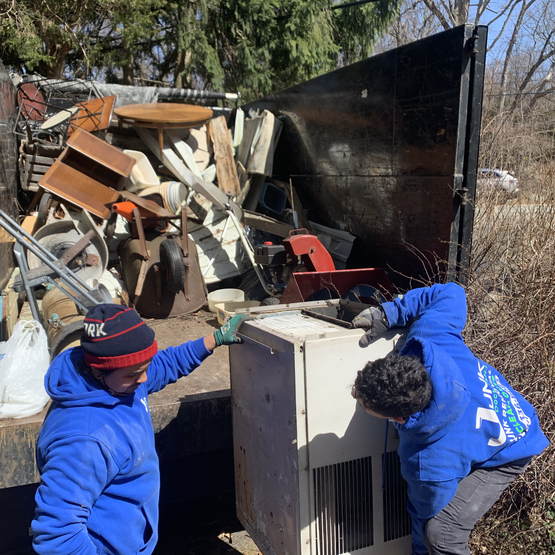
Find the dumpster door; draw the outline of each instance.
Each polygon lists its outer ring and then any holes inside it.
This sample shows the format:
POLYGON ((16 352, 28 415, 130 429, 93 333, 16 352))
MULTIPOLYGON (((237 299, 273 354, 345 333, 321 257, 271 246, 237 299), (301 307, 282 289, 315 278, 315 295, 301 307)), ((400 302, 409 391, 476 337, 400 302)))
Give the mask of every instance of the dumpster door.
POLYGON ((463 25, 334 71, 242 107, 244 111, 269 109, 285 124, 274 157, 274 177, 294 185, 311 221, 349 232, 357 236, 347 267, 384 267, 394 285, 404 288, 447 278, 464 283, 468 267, 471 242, 483 88, 487 27, 463 25))

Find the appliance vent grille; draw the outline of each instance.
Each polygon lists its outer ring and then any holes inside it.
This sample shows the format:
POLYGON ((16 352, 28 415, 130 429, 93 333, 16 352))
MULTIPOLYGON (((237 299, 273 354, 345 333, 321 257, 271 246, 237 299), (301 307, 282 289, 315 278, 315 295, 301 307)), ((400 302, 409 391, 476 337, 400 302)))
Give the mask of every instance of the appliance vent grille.
POLYGON ((401 475, 399 458, 396 452, 388 452, 383 455, 384 475, 385 488, 383 492, 384 524, 384 542, 390 541, 411 534, 411 523, 410 516, 407 511, 407 484, 401 475))
POLYGON ((372 479, 371 456, 359 459, 318 468, 313 470, 315 513, 316 517, 317 555, 338 555, 355 551, 373 545, 372 479))

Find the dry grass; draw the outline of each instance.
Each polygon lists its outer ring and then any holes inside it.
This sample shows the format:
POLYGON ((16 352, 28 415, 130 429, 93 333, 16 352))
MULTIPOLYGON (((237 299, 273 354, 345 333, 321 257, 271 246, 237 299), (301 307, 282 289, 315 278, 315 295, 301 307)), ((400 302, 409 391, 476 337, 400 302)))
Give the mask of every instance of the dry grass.
POLYGON ((513 555, 555 553, 555 427, 554 418, 555 408, 555 205, 553 196, 555 181, 551 172, 546 172, 536 181, 534 190, 528 189, 518 202, 496 203, 490 198, 477 198, 472 257, 472 269, 467 289, 469 314, 465 335, 466 341, 475 354, 500 370, 512 385, 524 395, 536 408, 542 428, 552 444, 506 492, 499 501, 478 524, 470 539, 473 553, 513 555))

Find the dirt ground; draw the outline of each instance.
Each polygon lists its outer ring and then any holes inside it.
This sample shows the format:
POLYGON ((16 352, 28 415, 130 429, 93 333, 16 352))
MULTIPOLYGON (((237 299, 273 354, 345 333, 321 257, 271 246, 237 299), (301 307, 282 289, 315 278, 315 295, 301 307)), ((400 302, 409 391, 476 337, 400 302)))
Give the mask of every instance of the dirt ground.
POLYGON ((176 346, 187 340, 192 340, 205 335, 214 331, 220 327, 215 313, 210 312, 206 309, 201 309, 195 313, 164 319, 152 319, 144 318, 148 325, 155 331, 158 344, 161 349, 171 346, 176 346))

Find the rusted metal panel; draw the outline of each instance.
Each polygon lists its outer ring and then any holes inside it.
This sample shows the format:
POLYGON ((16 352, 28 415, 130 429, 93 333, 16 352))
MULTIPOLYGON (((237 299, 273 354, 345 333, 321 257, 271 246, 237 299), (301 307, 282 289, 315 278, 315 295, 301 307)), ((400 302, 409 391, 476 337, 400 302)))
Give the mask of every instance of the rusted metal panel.
MULTIPOLYGON (((0 61, 0 206, 10 215, 15 215, 15 200, 17 196, 17 152, 16 137, 13 130, 16 114, 16 91, 7 71, 0 61)), ((11 238, 4 230, 0 230, 0 289, 4 289, 14 267, 11 238)))

